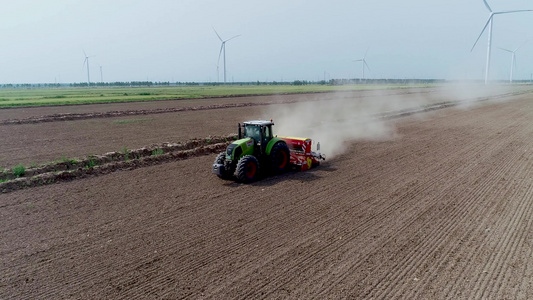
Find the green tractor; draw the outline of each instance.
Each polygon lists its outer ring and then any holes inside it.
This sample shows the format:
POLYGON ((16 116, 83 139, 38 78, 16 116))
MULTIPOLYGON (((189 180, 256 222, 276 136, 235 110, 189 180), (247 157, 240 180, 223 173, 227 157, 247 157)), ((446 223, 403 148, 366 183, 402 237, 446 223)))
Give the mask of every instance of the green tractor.
POLYGON ((270 121, 253 121, 243 122, 243 126, 238 125, 238 139, 229 145, 226 150, 217 156, 213 165, 213 173, 222 178, 228 179, 235 176, 238 181, 246 183, 254 181, 258 178, 260 174, 278 174, 286 171, 290 166, 290 152, 288 147, 286 141, 273 135, 272 128, 274 124, 271 119, 270 121))

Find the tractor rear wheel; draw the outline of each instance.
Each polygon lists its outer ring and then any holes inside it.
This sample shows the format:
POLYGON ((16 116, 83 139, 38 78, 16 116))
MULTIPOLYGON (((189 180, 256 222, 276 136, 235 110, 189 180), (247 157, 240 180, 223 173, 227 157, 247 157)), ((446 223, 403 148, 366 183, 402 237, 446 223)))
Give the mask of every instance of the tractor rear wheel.
POLYGON ((250 155, 245 155, 238 161, 236 169, 236 173, 237 179, 241 182, 248 183, 254 181, 258 178, 259 170, 259 165, 258 161, 254 156, 250 155))
POLYGON ((270 157, 271 169, 273 173, 277 174, 285 172, 289 168, 290 162, 290 153, 288 148, 285 143, 278 142, 278 143, 274 145, 271 151, 270 157))

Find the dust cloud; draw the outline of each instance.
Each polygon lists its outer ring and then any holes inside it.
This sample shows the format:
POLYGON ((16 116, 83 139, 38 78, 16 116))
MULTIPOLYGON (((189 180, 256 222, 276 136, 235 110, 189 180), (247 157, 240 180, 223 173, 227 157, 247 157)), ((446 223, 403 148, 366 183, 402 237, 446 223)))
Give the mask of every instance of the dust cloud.
POLYGON ((381 115, 419 106, 421 102, 417 97, 401 97, 407 92, 403 91, 399 95, 389 94, 385 96, 378 92, 367 92, 363 97, 356 92, 352 95, 345 93, 338 93, 338 97, 324 101, 303 101, 298 103, 272 106, 266 115, 272 116, 275 123, 275 132, 282 136, 308 137, 313 139, 314 149, 319 141, 321 146, 320 152, 331 158, 343 153, 350 142, 361 140, 382 140, 391 139, 396 136, 396 130, 392 120, 386 120, 380 117, 381 115))
MULTIPOLYGON (((465 109, 470 109, 478 105, 482 105, 488 97, 508 93, 510 88, 492 87, 468 84, 448 84, 442 86, 430 88, 417 88, 360 92, 337 92, 335 97, 326 100, 304 99, 300 102, 295 103, 270 106, 264 114, 268 119, 273 118, 275 125, 274 133, 283 136, 305 137, 313 139, 313 150, 316 150, 316 143, 320 142, 321 147, 320 152, 326 155, 328 159, 339 155, 345 152, 350 143, 363 140, 389 140, 398 137, 395 123, 400 119, 388 118, 383 117, 405 112, 416 111, 429 107, 433 107, 446 103, 452 103, 454 108, 465 109)), ((415 114, 416 118, 430 118, 433 113, 415 114)))

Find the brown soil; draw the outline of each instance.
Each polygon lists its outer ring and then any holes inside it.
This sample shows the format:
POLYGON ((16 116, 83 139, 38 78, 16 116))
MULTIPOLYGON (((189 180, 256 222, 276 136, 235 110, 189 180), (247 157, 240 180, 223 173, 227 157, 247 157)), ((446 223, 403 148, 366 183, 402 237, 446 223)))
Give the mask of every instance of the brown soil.
MULTIPOLYGON (((209 172, 214 154, 17 191, 0 195, 0 269, 0 299, 103 299, 157 298, 174 299, 416 299, 531 299, 533 295, 533 218, 533 138, 533 103, 530 95, 522 95, 501 103, 479 106, 469 110, 442 109, 425 119, 406 118, 397 123, 398 139, 351 143, 346 153, 310 171, 288 173, 248 185, 221 180, 209 172)), ((183 122, 179 129, 197 137, 209 136, 202 129, 215 114, 210 111, 192 112, 191 123, 183 122)), ((233 118, 226 117, 212 134, 234 127, 233 118)), ((38 126, 57 124, 58 129, 67 130, 66 124, 94 121, 95 120, 43 123, 38 126)), ((243 115, 258 114, 250 108, 234 108, 243 115)), ((0 126, 13 129, 36 125, 0 126)))

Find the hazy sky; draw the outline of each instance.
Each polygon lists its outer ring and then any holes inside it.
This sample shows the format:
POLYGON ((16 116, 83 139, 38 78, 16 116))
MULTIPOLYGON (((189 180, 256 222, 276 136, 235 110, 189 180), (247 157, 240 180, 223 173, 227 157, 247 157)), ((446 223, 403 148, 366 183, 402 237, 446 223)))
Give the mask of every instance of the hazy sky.
MULTIPOLYGON (((3 2, 0 13, 0 83, 24 83, 87 82, 87 72, 83 67, 84 51, 89 55, 91 82, 101 81, 100 65, 104 81, 212 81, 223 80, 222 58, 217 78, 217 61, 221 44, 213 30, 213 26, 224 39, 241 34, 227 44, 227 81, 268 81, 317 80, 335 78, 360 78, 362 64, 352 61, 362 58, 368 49, 366 60, 371 69, 364 74, 370 78, 408 78, 483 79, 487 44, 486 32, 472 53, 470 49, 490 15, 482 0, 456 0, 438 1, 416 0, 381 0, 375 1, 349 0, 315 1, 291 0, 248 1, 156 0, 147 1, 127 0, 19 0, 3 2)), ((531 40, 518 51, 514 79, 529 79, 533 70, 533 12, 495 16, 491 79, 508 79, 512 55, 497 48, 515 49, 527 40, 531 40)), ((488 0, 494 10, 533 9, 532 0, 488 0)))

